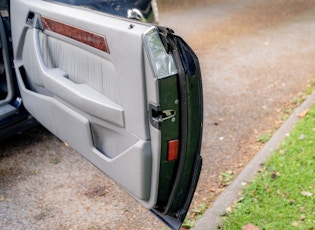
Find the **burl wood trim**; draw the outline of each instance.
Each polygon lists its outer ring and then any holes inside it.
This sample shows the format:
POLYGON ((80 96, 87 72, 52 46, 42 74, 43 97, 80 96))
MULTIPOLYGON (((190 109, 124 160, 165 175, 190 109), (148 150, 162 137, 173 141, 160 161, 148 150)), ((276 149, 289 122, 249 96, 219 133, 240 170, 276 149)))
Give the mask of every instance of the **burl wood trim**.
POLYGON ((49 30, 56 33, 67 37, 73 39, 77 41, 105 52, 110 53, 107 42, 105 36, 100 35, 72 26, 44 17, 41 17, 43 26, 45 30, 49 30))

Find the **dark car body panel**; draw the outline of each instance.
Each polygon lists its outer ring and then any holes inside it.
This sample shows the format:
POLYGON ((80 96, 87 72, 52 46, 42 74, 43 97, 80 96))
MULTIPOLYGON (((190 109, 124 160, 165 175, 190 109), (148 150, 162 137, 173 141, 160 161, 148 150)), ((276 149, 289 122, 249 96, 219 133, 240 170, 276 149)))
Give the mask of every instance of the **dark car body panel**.
MULTIPOLYGON (((165 161, 161 161, 161 172, 165 168, 169 170, 175 171, 170 184, 165 183, 166 179, 162 179, 163 173, 160 174, 160 187, 167 187, 167 193, 163 190, 165 194, 159 196, 161 204, 154 212, 156 214, 171 227, 175 229, 181 225, 186 215, 198 181, 202 163, 202 159, 200 155, 201 148, 203 112, 203 104, 202 91, 201 74, 198 59, 189 46, 180 37, 173 35, 173 31, 164 28, 160 28, 161 35, 164 39, 166 48, 172 52, 178 65, 179 71, 178 75, 176 76, 178 93, 180 111, 178 132, 180 145, 179 148, 179 161, 170 169, 169 162, 165 161)), ((168 92, 174 92, 167 87, 173 87, 168 81, 161 91, 168 92)), ((168 125, 165 129, 169 130, 168 125)), ((167 100, 166 103, 173 100, 167 100)), ((163 131, 163 123, 161 128, 163 131)))

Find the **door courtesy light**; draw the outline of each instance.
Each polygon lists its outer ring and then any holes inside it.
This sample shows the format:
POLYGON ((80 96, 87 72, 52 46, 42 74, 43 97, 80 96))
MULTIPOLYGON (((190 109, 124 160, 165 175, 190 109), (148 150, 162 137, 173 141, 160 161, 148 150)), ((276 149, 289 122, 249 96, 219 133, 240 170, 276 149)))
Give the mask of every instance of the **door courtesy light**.
POLYGON ((177 74, 178 72, 174 59, 172 55, 167 53, 160 38, 158 32, 154 29, 152 29, 144 35, 144 41, 149 57, 150 63, 153 68, 155 76, 159 79, 168 77, 172 75, 177 74))
POLYGON ((176 140, 172 140, 168 142, 168 150, 167 159, 168 161, 177 160, 178 158, 179 141, 177 138, 176 140))

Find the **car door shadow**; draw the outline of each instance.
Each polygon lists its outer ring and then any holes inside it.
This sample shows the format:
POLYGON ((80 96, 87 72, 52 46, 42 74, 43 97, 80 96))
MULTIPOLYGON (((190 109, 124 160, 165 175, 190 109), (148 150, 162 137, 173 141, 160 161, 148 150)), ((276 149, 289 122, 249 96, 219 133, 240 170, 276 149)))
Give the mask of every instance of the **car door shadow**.
POLYGON ((23 150, 27 151, 31 151, 29 146, 34 146, 36 142, 37 143, 46 141, 48 139, 57 138, 42 126, 38 124, 38 126, 15 135, 4 140, 0 141, 0 160, 5 157, 9 157, 19 153, 23 152, 23 150))

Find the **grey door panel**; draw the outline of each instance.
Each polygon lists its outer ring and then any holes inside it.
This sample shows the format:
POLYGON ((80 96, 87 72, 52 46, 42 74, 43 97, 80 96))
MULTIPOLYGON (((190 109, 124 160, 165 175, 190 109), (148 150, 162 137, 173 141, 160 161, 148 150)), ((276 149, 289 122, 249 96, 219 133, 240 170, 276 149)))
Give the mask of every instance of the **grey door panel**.
POLYGON ((141 24, 134 24, 130 26, 131 22, 89 10, 71 7, 38 0, 16 0, 11 2, 11 18, 13 26, 12 31, 15 65, 18 81, 25 107, 35 118, 57 136, 75 149, 102 171, 123 187, 147 208, 153 208, 156 201, 159 163, 159 131, 149 126, 147 110, 148 101, 158 104, 158 95, 156 81, 152 74, 148 61, 143 48, 142 36, 152 26, 141 24), (108 46, 108 52, 73 37, 57 32, 53 29, 42 28, 40 17, 48 18, 57 24, 67 25, 72 28, 105 38, 108 46))

